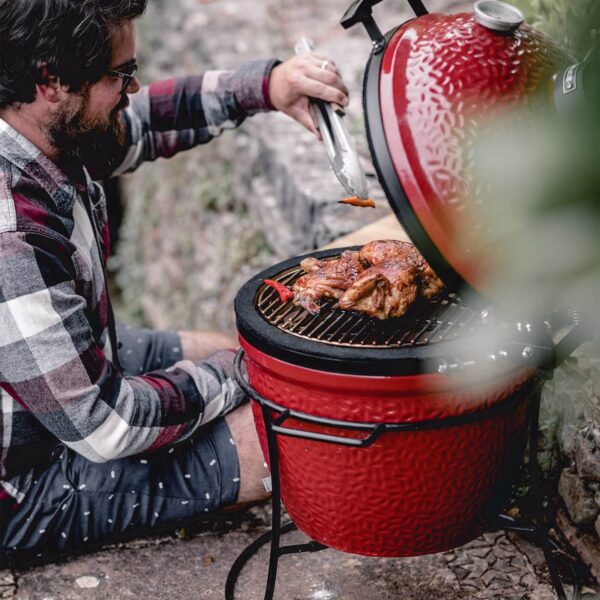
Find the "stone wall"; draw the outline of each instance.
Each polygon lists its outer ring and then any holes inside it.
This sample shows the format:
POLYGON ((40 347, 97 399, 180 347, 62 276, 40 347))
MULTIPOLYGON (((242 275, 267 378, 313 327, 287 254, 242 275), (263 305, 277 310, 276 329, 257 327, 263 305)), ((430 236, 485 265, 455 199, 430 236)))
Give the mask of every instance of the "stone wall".
POLYGON ((553 462, 563 465, 558 483, 558 492, 564 503, 566 513, 560 516, 559 525, 571 543, 590 567, 596 579, 600 581, 600 336, 596 333, 596 340, 582 346, 555 371, 553 379, 544 385, 540 425, 542 446, 545 450, 543 458, 546 467, 551 467, 553 462))
MULTIPOLYGON (((243 0, 153 0, 139 24, 139 60, 143 82, 214 68, 233 68, 247 59, 276 56, 284 59, 293 53, 294 44, 302 35, 311 37, 319 49, 336 61, 352 94, 347 120, 354 133, 378 209, 358 210, 335 203, 346 194, 331 172, 323 146, 293 120, 276 113, 258 115, 248 120, 235 132, 228 132, 204 147, 142 167, 135 173, 123 178, 126 214, 117 252, 111 265, 121 295, 116 315, 131 322, 156 327, 177 327, 235 329, 232 302, 238 288, 255 272, 285 258, 312 250, 389 213, 383 192, 377 185, 368 155, 361 100, 362 75, 372 45, 362 26, 345 32, 338 24, 350 1, 243 0)), ((375 16, 384 32, 411 16, 407 2, 383 2, 375 8, 375 16)), ((466 1, 431 1, 429 7, 454 11, 470 5, 466 1)))

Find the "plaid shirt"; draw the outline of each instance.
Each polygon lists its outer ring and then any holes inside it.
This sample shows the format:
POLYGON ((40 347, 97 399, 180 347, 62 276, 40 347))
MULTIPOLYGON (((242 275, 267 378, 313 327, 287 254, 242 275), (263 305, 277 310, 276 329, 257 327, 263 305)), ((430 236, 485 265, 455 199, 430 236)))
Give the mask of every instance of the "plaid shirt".
POLYGON ((70 176, 0 118, 0 385, 2 450, 0 480, 3 490, 19 501, 24 497, 35 468, 47 462, 58 442, 67 445, 91 461, 101 462, 153 450, 186 439, 201 425, 240 404, 243 395, 222 366, 181 361, 171 368, 131 377, 122 375, 111 360, 115 351, 110 341, 107 289, 104 270, 109 251, 106 202, 102 188, 91 179, 129 172, 145 161, 166 157, 212 139, 225 129, 238 126, 248 115, 271 108, 266 92, 270 72, 276 61, 258 61, 245 64, 236 71, 208 71, 201 76, 169 80, 148 86, 129 98, 132 104, 122 113, 127 132, 126 145, 94 152, 94 160, 79 166, 80 180, 70 176))

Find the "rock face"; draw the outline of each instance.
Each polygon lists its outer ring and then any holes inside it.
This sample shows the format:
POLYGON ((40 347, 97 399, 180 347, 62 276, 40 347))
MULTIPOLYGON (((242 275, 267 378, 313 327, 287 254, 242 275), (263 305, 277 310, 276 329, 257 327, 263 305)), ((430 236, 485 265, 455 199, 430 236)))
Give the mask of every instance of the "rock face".
MULTIPOLYGON (((543 442, 547 450, 557 446, 561 460, 567 459, 570 463, 561 473, 558 490, 565 504, 569 517, 573 523, 585 526, 586 534, 577 537, 577 549, 581 556, 589 555, 600 556, 600 468, 600 344, 597 339, 580 347, 577 352, 555 371, 553 380, 544 386, 541 420, 541 431, 543 442), (595 523, 595 534, 592 527, 595 523)), ((595 571, 597 577, 600 572, 599 566, 595 571)), ((569 520, 565 514, 563 522, 569 520)))
MULTIPOLYGON (((234 68, 247 59, 276 56, 284 59, 292 55, 295 42, 303 35, 311 35, 320 50, 336 61, 351 91, 352 102, 346 120, 354 133, 378 209, 359 210, 335 203, 346 194, 330 170, 324 148, 312 135, 288 117, 277 113, 258 115, 248 120, 235 132, 227 132, 207 146, 141 167, 137 172, 123 179, 126 213, 117 252, 112 265, 121 294, 118 312, 120 318, 154 327, 234 329, 232 302, 239 287, 255 272, 285 258, 309 251, 390 212, 383 193, 375 181, 365 136, 360 93, 363 71, 370 52, 370 42, 364 29, 345 32, 338 24, 348 1, 292 3, 272 0, 267 2, 174 0, 150 3, 147 14, 139 21, 139 56, 143 82, 214 68, 234 68)), ((408 5, 400 11, 389 5, 381 7, 384 19, 395 25, 409 17, 408 5)))
POLYGON ((580 431, 576 439, 575 448, 575 462, 577 467, 577 471, 580 477, 596 482, 600 483, 600 430, 595 429, 592 423, 580 431))
POLYGON ((594 494, 585 484, 584 480, 579 477, 577 473, 568 469, 563 469, 559 482, 558 490, 565 501, 569 514, 574 523, 586 525, 593 524, 599 514, 599 510, 594 499, 594 494))

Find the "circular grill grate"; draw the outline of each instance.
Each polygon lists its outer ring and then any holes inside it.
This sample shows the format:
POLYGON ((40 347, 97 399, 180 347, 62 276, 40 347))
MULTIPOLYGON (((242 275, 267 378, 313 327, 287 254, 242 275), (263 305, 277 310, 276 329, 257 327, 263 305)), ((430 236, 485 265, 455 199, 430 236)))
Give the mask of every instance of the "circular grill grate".
MULTIPOLYGON (((374 348, 404 348, 415 347, 453 340, 463 335, 472 334, 477 324, 481 325, 480 313, 469 307, 454 293, 443 295, 433 300, 418 299, 408 312, 401 317, 384 320, 379 320, 357 312, 340 310, 333 301, 323 301, 319 315, 312 315, 302 308, 294 305, 291 301, 283 303, 274 289, 262 283, 256 297, 256 306, 260 315, 270 324, 294 336, 340 346, 374 348)), ((269 278, 291 287, 304 272, 298 265, 269 278)))

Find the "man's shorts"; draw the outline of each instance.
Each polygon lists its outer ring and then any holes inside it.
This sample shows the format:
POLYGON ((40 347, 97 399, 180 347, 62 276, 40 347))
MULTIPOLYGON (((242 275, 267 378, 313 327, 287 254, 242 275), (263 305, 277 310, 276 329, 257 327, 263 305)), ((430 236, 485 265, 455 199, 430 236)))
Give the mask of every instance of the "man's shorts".
MULTIPOLYGON (((43 562, 104 543, 164 529, 170 526, 208 516, 222 506, 236 502, 239 486, 239 463, 231 434, 225 421, 222 417, 203 427, 189 440, 147 455, 140 455, 98 464, 89 461, 61 444, 56 447, 50 465, 40 472, 22 502, 5 525, 2 543, 3 562, 16 566, 43 562)), ((120 356, 124 371, 133 374, 168 367, 182 358, 181 341, 176 332, 155 332, 120 326, 117 330, 120 356)))
POLYGON ((126 374, 137 375, 158 369, 167 367, 182 359, 182 348, 180 336, 176 331, 159 331, 138 328, 122 324, 116 323, 116 332, 119 358, 123 370, 126 374))

